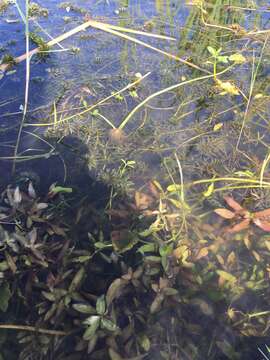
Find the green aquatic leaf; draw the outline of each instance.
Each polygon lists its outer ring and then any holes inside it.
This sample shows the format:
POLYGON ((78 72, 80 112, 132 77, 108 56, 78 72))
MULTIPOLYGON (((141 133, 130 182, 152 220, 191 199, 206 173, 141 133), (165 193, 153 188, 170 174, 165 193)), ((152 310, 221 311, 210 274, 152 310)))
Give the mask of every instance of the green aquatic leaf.
POLYGON ((50 189, 50 193, 54 194, 63 193, 72 193, 73 191, 73 189, 69 187, 55 186, 50 189))
POLYGON ((177 192, 182 190, 182 185, 180 184, 172 184, 168 186, 167 189, 168 192, 177 192))
POLYGON ((75 291, 80 285, 83 279, 85 274, 85 270, 84 267, 81 267, 75 275, 70 285, 69 290, 71 292, 75 291))
POLYGON ((123 253, 133 248, 135 244, 139 241, 137 234, 136 234, 131 231, 123 229, 124 230, 115 230, 111 232, 111 240, 114 250, 118 252, 119 253, 123 253))
POLYGON ((214 190, 214 183, 211 183, 208 187, 206 191, 203 193, 204 197, 209 197, 213 194, 214 190))
POLYGON ((223 95, 227 94, 234 95, 239 95, 240 93, 238 89, 232 82, 228 81, 224 82, 217 79, 216 81, 221 90, 223 90, 224 91, 220 94, 223 95))
POLYGON ((217 59, 218 62, 221 63, 227 64, 228 62, 228 56, 218 56, 217 59))
POLYGON ((100 317, 98 316, 91 316, 91 317, 87 319, 84 323, 88 325, 89 325, 85 331, 83 335, 83 339, 86 340, 90 340, 95 334, 100 325, 100 317))
POLYGON ((225 271, 221 270, 217 270, 217 272, 216 270, 217 274, 225 280, 229 282, 234 283, 237 281, 237 278, 233 275, 225 271))
POLYGON ((163 291, 164 295, 169 296, 173 296, 178 294, 178 290, 177 290, 173 288, 168 288, 170 287, 163 289, 163 291))
POLYGON ((78 304, 73 304, 72 307, 77 311, 81 313, 88 314, 94 314, 96 313, 96 309, 92 306, 90 304, 76 303, 78 304))
POLYGON ((137 251, 138 252, 139 252, 143 255, 148 252, 154 252, 158 249, 157 248, 156 244, 150 243, 151 244, 146 244, 141 246, 137 251))
POLYGON ((160 246, 159 251, 160 256, 166 256, 170 255, 173 251, 174 245, 172 244, 164 244, 160 246))
POLYGON ((150 339, 144 334, 143 334, 138 337, 138 342, 142 349, 146 352, 148 352, 150 350, 151 344, 150 339))
POLYGON ((233 54, 229 56, 229 60, 235 63, 236 64, 242 64, 246 62, 246 58, 241 54, 239 53, 235 53, 237 54, 233 54))
POLYGON ((208 46, 207 49, 210 54, 214 57, 216 57, 218 54, 217 50, 212 47, 213 46, 208 46))
POLYGON ((126 286, 129 282, 127 280, 120 278, 118 278, 113 281, 109 287, 109 288, 106 295, 106 299, 107 307, 109 307, 112 302, 116 299, 121 296, 122 291, 126 286))
POLYGON ((104 318, 103 319, 102 317, 101 322, 102 327, 109 331, 113 332, 117 330, 118 328, 116 324, 112 321, 108 319, 104 318))
POLYGON ((9 302, 10 299, 12 295, 8 284, 6 283, 5 283, 0 286, 0 309, 2 312, 6 312, 8 308, 9 302))
POLYGON ((106 303, 105 296, 103 295, 101 296, 97 299, 96 308, 96 310, 99 315, 104 315, 106 311, 106 303))

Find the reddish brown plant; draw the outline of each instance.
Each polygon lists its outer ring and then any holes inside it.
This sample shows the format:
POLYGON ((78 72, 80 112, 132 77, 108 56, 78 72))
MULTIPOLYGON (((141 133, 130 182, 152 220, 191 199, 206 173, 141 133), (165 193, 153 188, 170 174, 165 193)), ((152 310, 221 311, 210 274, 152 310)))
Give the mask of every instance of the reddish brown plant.
POLYGON ((223 198, 227 204, 232 210, 224 208, 218 208, 213 211, 223 218, 229 220, 237 220, 238 222, 226 231, 230 233, 235 233, 248 228, 253 223, 261 229, 268 232, 270 231, 270 208, 261 211, 255 212, 251 212, 245 208, 241 206, 238 202, 231 197, 227 196, 223 198))

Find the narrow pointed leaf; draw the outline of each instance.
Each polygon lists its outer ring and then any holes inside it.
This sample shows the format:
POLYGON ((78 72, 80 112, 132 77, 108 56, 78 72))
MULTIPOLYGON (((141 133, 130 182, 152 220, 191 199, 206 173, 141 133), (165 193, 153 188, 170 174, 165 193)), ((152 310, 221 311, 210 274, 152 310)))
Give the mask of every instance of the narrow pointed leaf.
POLYGON ((243 230, 248 228, 250 224, 250 219, 246 219, 242 221, 231 228, 229 229, 228 230, 229 233, 234 233, 239 232, 243 230))
POLYGON ((231 197, 229 196, 228 196, 224 197, 225 202, 233 209, 233 210, 238 211, 244 210, 244 208, 236 201, 231 197))
POLYGON ((261 229, 267 232, 269 232, 270 230, 270 222, 264 221, 259 218, 253 220, 254 224, 255 224, 261 229))
POLYGON ((254 213, 253 216, 254 218, 258 218, 262 219, 269 218, 270 220, 270 208, 260 211, 254 213))
POLYGON ((233 275, 229 273, 222 270, 217 270, 217 272, 216 270, 217 274, 225 280, 229 282, 234 283, 237 281, 237 278, 233 275))

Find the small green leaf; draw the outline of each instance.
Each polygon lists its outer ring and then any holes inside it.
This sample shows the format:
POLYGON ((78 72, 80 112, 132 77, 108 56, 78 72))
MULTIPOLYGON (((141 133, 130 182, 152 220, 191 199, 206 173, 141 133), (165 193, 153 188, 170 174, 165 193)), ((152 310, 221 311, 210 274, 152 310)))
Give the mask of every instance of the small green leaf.
POLYGON ((160 256, 167 256, 171 254, 173 250, 173 244, 164 244, 160 246, 159 250, 160 256))
POLYGON ((91 317, 87 319, 84 323, 89 325, 85 331, 83 335, 83 339, 85 340, 89 340, 94 336, 96 332, 99 327, 100 323, 100 317, 98 316, 91 316, 91 317))
POLYGON ((100 110, 96 109, 92 112, 91 111, 91 115, 95 117, 99 115, 99 111, 100 110))
POLYGON ((216 81, 221 90, 223 90, 222 95, 228 94, 233 95, 239 95, 240 93, 238 89, 234 84, 229 81, 223 82, 217 79, 216 81))
POLYGON ((213 194, 214 190, 214 183, 211 183, 208 187, 206 191, 204 192, 203 193, 204 197, 209 197, 213 194))
POLYGON ((223 123, 219 123, 215 124, 215 126, 213 127, 213 131, 215 132, 219 130, 223 127, 223 123))
POLYGON ((161 263, 163 268, 165 272, 168 270, 168 261, 167 256, 162 256, 161 259, 161 263))
POLYGON ((139 344, 144 351, 147 352, 150 350, 151 344, 151 343, 148 337, 144 334, 138 337, 138 340, 139 344))
POLYGON ((237 281, 237 278, 233 275, 229 273, 222 270, 217 270, 217 272, 216 270, 217 274, 225 280, 229 282, 234 283, 237 281))
POLYGON ((167 187, 167 191, 172 192, 177 192, 182 190, 182 186, 179 184, 172 184, 167 187))
POLYGON ((207 49, 210 54, 214 57, 216 57, 218 55, 218 51, 212 47, 210 46, 208 46, 207 49))
POLYGON ((83 255, 85 256, 80 256, 75 258, 74 261, 74 262, 79 263, 83 263, 91 259, 91 256, 89 255, 83 255))
POLYGON ((85 270, 84 267, 81 267, 75 275, 70 285, 69 290, 71 292, 75 291, 79 286, 82 281, 85 274, 85 270))
POLYGON ((96 308, 96 310, 99 315, 104 315, 106 311, 106 303, 105 296, 103 295, 101 296, 97 299, 96 308))
POLYGON ((69 187, 55 186, 50 189, 50 193, 54 194, 63 193, 72 193, 73 191, 73 189, 69 187))
POLYGON ((5 283, 0 286, 0 309, 2 312, 6 312, 8 308, 9 301, 11 297, 11 294, 9 286, 7 283, 5 283))
POLYGON ((183 208, 183 203, 181 201, 171 198, 168 199, 176 208, 181 209, 183 208))
POLYGON ((141 246, 137 251, 138 252, 139 252, 143 255, 148 252, 155 252, 157 250, 157 246, 155 244, 151 243, 150 244, 146 244, 141 246))
POLYGON ((102 317, 101 322, 102 327, 109 331, 113 332, 117 330, 118 328, 116 324, 110 320, 105 318, 103 318, 102 317))
POLYGON ((217 59, 218 62, 221 63, 227 64, 228 62, 228 56, 218 56, 217 59))
POLYGON ((3 272, 9 269, 9 266, 7 261, 3 261, 1 262, 0 263, 0 271, 3 272))
POLYGON ((235 174, 236 175, 240 177, 247 177, 252 178, 256 175, 254 173, 249 170, 244 170, 246 171, 236 171, 235 174))
POLYGON ((90 304, 76 303, 78 304, 73 304, 72 307, 77 311, 81 313, 88 314, 94 314, 96 313, 96 309, 92 306, 90 304))
POLYGON ((146 237, 150 236, 154 231, 155 233, 155 229, 154 228, 150 226, 149 229, 147 229, 143 231, 141 231, 138 235, 141 237, 146 237))
POLYGON ((179 292, 175 289, 173 288, 167 288, 163 289, 163 291, 164 295, 169 296, 177 295, 178 293, 179 292))
POLYGON ((112 302, 116 299, 121 296, 122 290, 127 286, 129 282, 126 280, 121 278, 117 278, 119 279, 116 279, 112 282, 107 291, 106 298, 107 307, 109 307, 112 302))
POLYGON ((93 245, 98 249, 102 249, 108 247, 108 244, 106 244, 102 242, 97 242, 93 245))
POLYGON ((246 58, 241 54, 239 53, 235 53, 237 54, 234 54, 230 56, 229 55, 229 60, 235 63, 236 64, 242 64, 246 62, 246 58))

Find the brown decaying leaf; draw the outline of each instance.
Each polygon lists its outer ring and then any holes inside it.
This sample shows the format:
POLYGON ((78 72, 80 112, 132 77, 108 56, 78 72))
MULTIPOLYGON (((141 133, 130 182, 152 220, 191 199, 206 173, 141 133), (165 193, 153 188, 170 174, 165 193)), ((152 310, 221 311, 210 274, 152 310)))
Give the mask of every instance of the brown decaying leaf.
POLYGON ((108 308, 112 302, 119 297, 120 297, 125 286, 129 284, 129 281, 121 278, 118 278, 114 280, 109 287, 109 288, 106 295, 106 301, 108 308))
POLYGON ((218 208, 214 210, 215 213, 225 219, 233 219, 236 215, 235 213, 227 209, 223 208, 218 208))
POLYGON ((154 201, 153 197, 149 195, 142 192, 136 191, 135 194, 135 202, 137 209, 142 210, 148 209, 153 203, 154 201))
POLYGON ((229 196, 225 196, 224 199, 225 201, 228 205, 229 206, 234 210, 237 212, 239 212, 245 209, 236 201, 231 197, 229 196))
POLYGON ((209 252, 207 247, 203 247, 205 248, 201 248, 198 252, 196 256, 196 260, 198 260, 202 258, 207 256, 209 252))
POLYGON ((110 216, 123 219, 127 219, 129 217, 130 213, 130 212, 126 210, 116 209, 110 209, 105 212, 110 216))
POLYGON ((113 144, 122 145, 126 142, 127 138, 126 134, 124 132, 122 129, 115 128, 110 130, 109 135, 110 139, 113 144))
POLYGON ((154 198, 159 199, 160 197, 160 192, 156 185, 151 181, 149 181, 148 186, 149 190, 151 194, 154 198))

